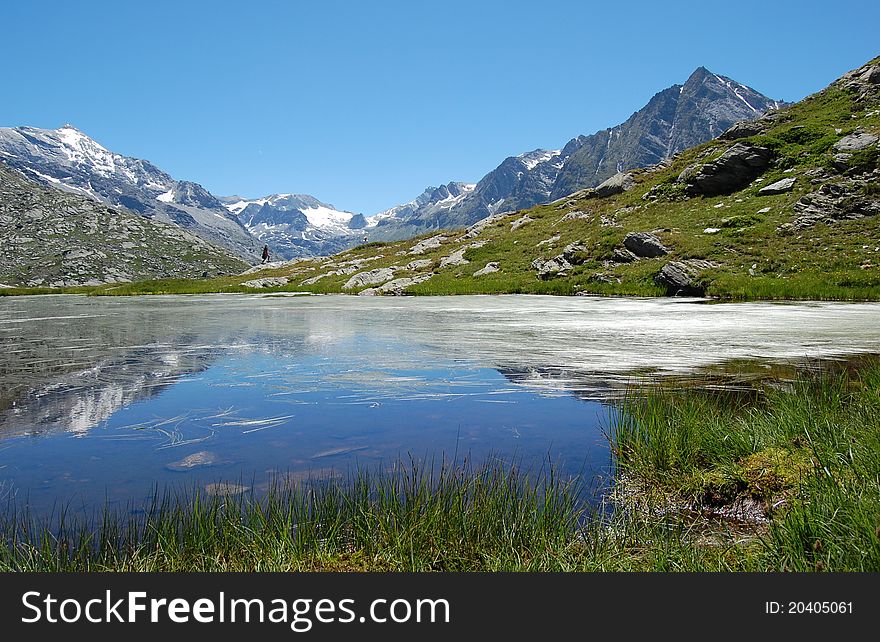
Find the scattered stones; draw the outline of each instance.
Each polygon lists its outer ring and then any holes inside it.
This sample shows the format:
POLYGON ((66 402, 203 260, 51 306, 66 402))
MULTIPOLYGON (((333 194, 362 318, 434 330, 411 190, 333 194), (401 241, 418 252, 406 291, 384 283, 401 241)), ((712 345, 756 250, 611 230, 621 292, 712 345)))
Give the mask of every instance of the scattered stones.
POLYGON ((654 258, 668 254, 669 250, 666 248, 658 237, 651 233, 645 232, 631 232, 626 235, 623 242, 625 247, 638 257, 649 258, 654 258))
POLYGON ((285 277, 269 277, 260 279, 250 280, 242 283, 241 285, 245 287, 259 289, 265 288, 280 287, 287 285, 289 281, 289 279, 285 277))
POLYGON ((665 287, 669 296, 704 296, 704 287, 696 281, 703 270, 719 266, 711 261, 696 259, 682 261, 672 261, 666 264, 655 278, 655 282, 662 287, 665 287))
POLYGON ((380 268, 356 274, 349 279, 341 288, 347 290, 386 282, 392 279, 395 269, 390 266, 385 268, 380 268))
POLYGON ((678 176, 678 182, 685 184, 687 194, 691 196, 699 195, 710 196, 730 193, 747 185, 768 167, 773 154, 768 148, 737 142, 726 151, 717 159, 701 165, 691 165, 678 176))
POLYGON ((485 267, 477 271, 472 276, 477 277, 492 273, 498 272, 500 270, 500 266, 498 262, 488 262, 485 267))
POLYGON ((758 191, 758 195, 764 196, 780 194, 788 192, 792 190, 796 182, 796 177, 786 177, 762 188, 758 191))
POLYGON ((592 214, 588 212, 578 211, 571 211, 562 216, 557 223, 558 224, 572 221, 577 220, 586 220, 591 218, 592 214))

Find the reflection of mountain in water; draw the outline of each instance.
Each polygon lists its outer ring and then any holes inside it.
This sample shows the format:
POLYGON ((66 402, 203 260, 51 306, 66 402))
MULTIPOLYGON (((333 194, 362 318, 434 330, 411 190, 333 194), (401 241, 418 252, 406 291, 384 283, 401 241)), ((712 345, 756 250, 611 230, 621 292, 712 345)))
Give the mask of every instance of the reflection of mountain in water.
MULTIPOLYGON (((366 300, 362 297, 305 297, 213 296, 92 298, 68 296, 0 298, 0 437, 58 431, 87 432, 127 405, 159 393, 186 375, 203 371, 227 356, 259 361, 260 386, 288 396, 342 387, 353 392, 358 403, 387 399, 424 399, 438 382, 447 387, 446 397, 484 393, 484 385, 470 374, 484 368, 495 368, 513 383, 546 394, 572 394, 593 400, 627 387, 637 373, 697 373, 709 364, 759 358, 764 362, 877 351, 880 341, 877 304, 695 305, 686 301, 622 299, 588 300, 560 297, 451 297, 366 300)), ((248 364, 239 363, 220 373, 226 385, 238 385, 248 364)))

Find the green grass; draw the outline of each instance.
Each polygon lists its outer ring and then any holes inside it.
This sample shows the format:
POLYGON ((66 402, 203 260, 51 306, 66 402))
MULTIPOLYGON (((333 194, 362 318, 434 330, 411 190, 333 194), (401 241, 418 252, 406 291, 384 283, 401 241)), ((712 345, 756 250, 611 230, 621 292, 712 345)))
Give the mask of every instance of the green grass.
POLYGON ((654 495, 654 502, 700 508, 726 506, 745 497, 761 503, 773 518, 759 557, 760 566, 769 570, 880 570, 880 363, 869 361, 858 370, 844 369, 800 375, 787 390, 774 381, 759 387, 748 397, 731 392, 657 390, 645 396, 635 396, 626 401, 611 438, 623 478, 633 480, 654 495))
POLYGON ((38 521, 10 506, 1 522, 0 571, 868 571, 880 571, 880 362, 867 360, 852 365, 800 376, 785 386, 770 377, 746 392, 674 387, 634 390, 611 414, 609 437, 616 458, 619 501, 612 511, 585 505, 579 481, 500 465, 425 468, 410 462, 382 471, 359 471, 344 479, 276 485, 265 495, 161 491, 143 511, 105 510, 92 519, 63 516, 38 521), (744 498, 767 506, 770 524, 745 526, 706 517, 705 511, 729 506, 744 498))

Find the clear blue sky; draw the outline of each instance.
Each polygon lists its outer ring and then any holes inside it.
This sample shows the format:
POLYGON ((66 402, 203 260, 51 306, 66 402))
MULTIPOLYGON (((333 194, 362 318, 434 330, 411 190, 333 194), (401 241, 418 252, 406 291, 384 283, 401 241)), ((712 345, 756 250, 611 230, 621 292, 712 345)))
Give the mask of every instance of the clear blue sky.
POLYGON ((113 151, 150 160, 179 179, 195 180, 219 196, 234 193, 254 197, 276 192, 307 192, 340 208, 369 214, 415 197, 425 186, 453 180, 476 181, 507 156, 540 147, 557 148, 577 134, 587 134, 623 121, 659 90, 684 80, 700 64, 778 99, 797 100, 819 89, 844 72, 880 54, 880 3, 871 0, 694 2, 480 1, 402 2, 278 1, 28 1, 6 3, 3 10, 1 125, 55 128, 69 121, 113 151))

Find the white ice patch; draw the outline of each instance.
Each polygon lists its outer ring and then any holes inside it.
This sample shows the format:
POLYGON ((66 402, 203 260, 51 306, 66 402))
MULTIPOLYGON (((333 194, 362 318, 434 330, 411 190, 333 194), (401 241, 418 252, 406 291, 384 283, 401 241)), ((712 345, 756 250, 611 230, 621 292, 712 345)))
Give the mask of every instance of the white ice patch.
POLYGON ((155 199, 165 203, 169 203, 173 202, 173 193, 174 191, 173 188, 166 192, 156 197, 155 199))
POLYGON ((522 154, 517 157, 524 166, 530 171, 539 164, 547 161, 556 156, 561 155, 561 150, 553 150, 549 151, 545 150, 541 150, 536 152, 530 152, 522 154))

